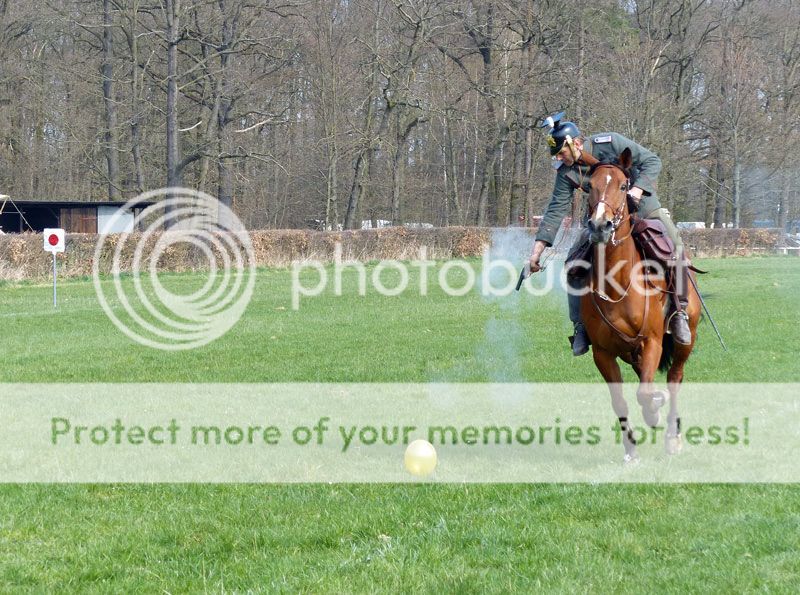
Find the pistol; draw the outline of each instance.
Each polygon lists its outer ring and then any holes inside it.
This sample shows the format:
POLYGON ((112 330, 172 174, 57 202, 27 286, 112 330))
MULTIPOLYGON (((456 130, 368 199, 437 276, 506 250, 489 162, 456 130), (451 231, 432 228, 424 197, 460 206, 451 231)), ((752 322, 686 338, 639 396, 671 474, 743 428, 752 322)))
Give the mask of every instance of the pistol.
POLYGON ((524 281, 530 274, 530 266, 527 262, 523 267, 520 273, 516 286, 515 291, 519 291, 524 281))

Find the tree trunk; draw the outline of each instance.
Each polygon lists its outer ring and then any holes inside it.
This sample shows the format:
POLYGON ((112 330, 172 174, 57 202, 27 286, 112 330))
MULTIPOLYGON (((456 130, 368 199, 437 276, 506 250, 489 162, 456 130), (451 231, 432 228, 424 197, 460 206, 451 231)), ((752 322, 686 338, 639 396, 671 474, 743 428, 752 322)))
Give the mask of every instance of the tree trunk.
MULTIPOLYGON (((369 177, 370 167, 374 151, 375 109, 375 99, 377 95, 377 89, 379 73, 379 68, 377 56, 372 56, 373 63, 368 92, 364 131, 364 145, 359 152, 355 161, 353 179, 350 190, 344 224, 345 229, 354 229, 359 206, 366 192, 365 179, 369 177)), ((376 18, 373 29, 374 47, 377 48, 379 44, 378 25, 378 19, 376 18)), ((388 115, 388 111, 384 111, 384 123, 388 115)))
POLYGON ((783 181, 780 200, 778 207, 778 227, 784 231, 786 229, 788 220, 788 208, 790 197, 790 190, 791 188, 788 180, 784 179, 783 181))
POLYGON ((400 210, 400 198, 404 169, 405 161, 402 148, 399 144, 400 139, 398 134, 398 145, 393 156, 392 171, 392 186, 391 215, 392 225, 402 225, 400 210))
POLYGON ((718 144, 718 140, 715 140, 715 180, 716 184, 715 203, 713 219, 714 228, 723 228, 725 221, 725 211, 726 203, 724 195, 724 174, 721 150, 718 144))
MULTIPOLYGON (((217 128, 219 140, 218 177, 218 198, 220 205, 232 210, 233 206, 234 184, 234 163, 231 156, 236 153, 230 127, 232 119, 232 93, 230 77, 232 54, 227 52, 221 52, 219 58, 218 89, 219 93, 215 100, 215 108, 217 112, 217 128)), ((218 0, 218 5, 224 16, 222 27, 222 47, 227 48, 231 47, 236 31, 237 21, 236 15, 228 16, 226 12, 225 0, 218 0)), ((225 229, 232 223, 220 215, 219 222, 225 229)), ((227 211, 220 209, 220 214, 227 211)))
POLYGON ((133 160, 136 189, 136 193, 143 193, 145 184, 141 150, 141 140, 140 83, 139 48, 137 30, 139 4, 138 0, 134 0, 131 7, 130 24, 130 31, 126 33, 131 55, 131 119, 130 123, 131 139, 131 152, 133 160))
POLYGON ((339 221, 338 204, 338 144, 335 138, 332 138, 329 145, 326 198, 325 225, 325 230, 332 229, 334 223, 338 225, 339 221))
POLYGON ((733 183, 733 210, 734 228, 740 228, 741 198, 741 167, 738 143, 738 136, 736 130, 734 130, 733 140, 734 160, 733 183))
POLYGON ((491 3, 487 8, 486 30, 483 39, 483 43, 479 50, 481 54, 483 63, 482 84, 482 92, 485 101, 484 138, 484 160, 481 187, 479 196, 476 222, 479 227, 486 226, 489 221, 496 222, 497 212, 497 194, 495 184, 492 183, 495 175, 496 153, 497 119, 492 93, 492 55, 493 33, 493 7, 491 3))
POLYGON ((526 143, 525 115, 521 113, 517 115, 518 125, 515 131, 514 140, 514 153, 512 179, 512 186, 510 206, 510 224, 515 225, 520 222, 520 216, 524 219, 525 200, 526 190, 526 165, 525 161, 526 153, 525 141, 526 143))
POLYGON ((103 0, 103 32, 102 43, 103 53, 101 70, 103 94, 106 120, 105 141, 105 152, 107 165, 108 185, 108 198, 113 201, 120 199, 118 141, 117 122, 117 108, 114 96, 113 73, 113 25, 111 0, 103 0))
MULTIPOLYGON (((205 97, 209 93, 214 99, 212 110, 205 127, 203 138, 203 145, 208 148, 216 145, 219 149, 219 135, 217 134, 220 117, 220 104, 222 93, 222 71, 215 77, 210 75, 204 78, 204 88, 203 93, 205 97), (214 87, 211 91, 211 83, 214 82, 214 87)), ((198 182, 198 187, 201 191, 205 191, 210 165, 211 157, 210 152, 204 154, 200 161, 200 170, 198 182)), ((202 58, 207 65, 210 59, 208 44, 204 43, 201 46, 202 58)))
POLYGON ((339 156, 337 104, 337 85, 335 69, 332 65, 331 80, 331 106, 329 119, 326 119, 327 155, 327 176, 325 219, 325 230, 333 229, 334 225, 338 226, 339 222, 338 190, 339 182, 338 170, 339 156))
POLYGON ((178 99, 177 76, 178 45, 180 40, 179 18, 180 8, 180 0, 165 0, 168 30, 167 69, 166 131, 167 155, 167 187, 174 187, 182 186, 182 171, 180 165, 180 153, 178 123, 178 99))
POLYGON ((458 225, 463 225, 466 223, 459 196, 458 179, 458 169, 454 145, 450 110, 445 110, 444 121, 445 134, 444 142, 445 156, 445 200, 446 204, 444 225, 447 226, 451 225, 449 204, 453 206, 455 210, 456 221, 458 225))
POLYGON ((363 195, 363 185, 362 180, 365 166, 368 161, 365 157, 366 151, 361 151, 356 158, 354 166, 354 174, 349 195, 348 204, 345 216, 344 225, 344 229, 353 229, 355 221, 356 213, 360 200, 363 195))

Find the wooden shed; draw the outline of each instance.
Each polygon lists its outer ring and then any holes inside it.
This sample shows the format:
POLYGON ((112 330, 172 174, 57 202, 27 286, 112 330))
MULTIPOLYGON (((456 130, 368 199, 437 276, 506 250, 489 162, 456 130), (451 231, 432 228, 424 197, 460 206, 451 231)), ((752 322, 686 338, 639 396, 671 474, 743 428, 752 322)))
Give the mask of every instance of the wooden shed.
POLYGON ((141 211, 154 203, 150 201, 138 201, 131 210, 116 218, 113 229, 110 225, 112 218, 127 202, 112 202, 13 200, 6 198, 0 200, 0 230, 4 233, 39 232, 46 228, 63 228, 68 233, 106 233, 129 232, 136 229, 141 211))

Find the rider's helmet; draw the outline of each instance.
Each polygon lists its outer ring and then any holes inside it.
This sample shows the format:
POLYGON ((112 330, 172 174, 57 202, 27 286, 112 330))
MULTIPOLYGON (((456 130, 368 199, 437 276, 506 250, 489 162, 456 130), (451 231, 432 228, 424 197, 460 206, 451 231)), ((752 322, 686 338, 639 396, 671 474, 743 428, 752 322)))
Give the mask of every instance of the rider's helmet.
POLYGON ((579 137, 581 133, 579 129, 575 123, 564 120, 565 112, 560 112, 544 119, 542 126, 550 128, 547 138, 547 142, 550 149, 551 156, 559 153, 567 141, 571 142, 579 137))

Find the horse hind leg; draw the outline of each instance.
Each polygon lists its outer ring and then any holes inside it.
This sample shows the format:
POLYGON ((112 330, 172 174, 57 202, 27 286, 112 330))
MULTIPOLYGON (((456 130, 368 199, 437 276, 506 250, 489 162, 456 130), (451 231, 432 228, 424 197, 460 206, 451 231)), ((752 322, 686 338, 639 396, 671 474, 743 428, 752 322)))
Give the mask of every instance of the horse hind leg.
POLYGON ((667 379, 670 398, 670 405, 667 417, 667 425, 665 437, 665 452, 670 455, 677 454, 683 449, 683 443, 681 431, 681 421, 678 410, 678 395, 684 375, 684 367, 691 351, 691 346, 682 346, 678 345, 675 352, 672 364, 667 373, 667 379))
POLYGON ((678 409, 678 395, 684 376, 684 367, 693 349, 699 321, 701 305, 696 291, 693 287, 689 294, 689 304, 687 309, 689 316, 689 322, 692 335, 692 343, 688 345, 682 345, 675 343, 671 364, 667 372, 667 379, 670 398, 670 406, 667 418, 667 426, 665 438, 665 452, 670 455, 681 452, 683 445, 681 430, 681 421, 678 409))
POLYGON ((592 350, 594 360, 597 368, 607 383, 611 395, 612 407, 620 423, 623 444, 625 451, 624 460, 626 464, 637 462, 638 458, 636 451, 636 443, 628 419, 628 405, 623 396, 622 381, 622 374, 618 363, 612 354, 595 346, 592 350))

